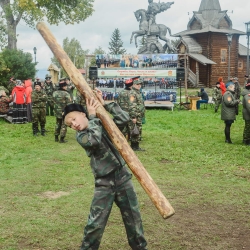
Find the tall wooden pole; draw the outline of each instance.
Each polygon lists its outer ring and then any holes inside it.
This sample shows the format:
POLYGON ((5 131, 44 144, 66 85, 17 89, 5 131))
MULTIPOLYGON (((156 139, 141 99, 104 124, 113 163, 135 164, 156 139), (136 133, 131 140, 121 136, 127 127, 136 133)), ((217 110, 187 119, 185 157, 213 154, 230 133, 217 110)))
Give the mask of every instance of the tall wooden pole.
MULTIPOLYGON (((105 109, 102 106, 97 109, 97 117, 101 120, 103 125, 110 137, 113 143, 116 147, 139 182, 151 199, 153 203, 159 211, 164 219, 168 218, 174 214, 174 210, 170 204, 141 163, 123 135, 114 123, 105 109)), ((36 27, 57 59, 81 94, 87 99, 92 98, 92 97, 96 98, 93 92, 81 74, 77 69, 60 45, 57 42, 55 38, 48 28, 43 22, 39 22, 36 27)))

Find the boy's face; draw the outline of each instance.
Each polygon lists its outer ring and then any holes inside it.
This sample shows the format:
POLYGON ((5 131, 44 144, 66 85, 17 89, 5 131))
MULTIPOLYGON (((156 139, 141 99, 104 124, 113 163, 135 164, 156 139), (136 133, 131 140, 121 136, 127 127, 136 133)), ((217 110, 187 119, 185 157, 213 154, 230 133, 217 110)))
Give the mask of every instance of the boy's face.
POLYGON ((79 112, 77 111, 73 111, 66 115, 65 120, 65 124, 74 130, 79 131, 81 131, 87 128, 88 126, 88 120, 85 113, 79 112))

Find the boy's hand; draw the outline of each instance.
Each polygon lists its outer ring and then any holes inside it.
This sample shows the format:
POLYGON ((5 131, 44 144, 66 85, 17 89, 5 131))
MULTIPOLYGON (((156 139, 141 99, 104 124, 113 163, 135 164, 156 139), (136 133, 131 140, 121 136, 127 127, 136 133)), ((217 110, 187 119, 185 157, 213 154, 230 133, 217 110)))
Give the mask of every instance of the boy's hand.
POLYGON ((105 103, 102 96, 102 91, 100 89, 96 88, 95 89, 95 93, 97 98, 100 102, 103 106, 105 103))
POLYGON ((92 97, 91 99, 87 99, 87 103, 86 101, 88 113, 90 115, 96 115, 96 110, 100 105, 100 103, 92 97))

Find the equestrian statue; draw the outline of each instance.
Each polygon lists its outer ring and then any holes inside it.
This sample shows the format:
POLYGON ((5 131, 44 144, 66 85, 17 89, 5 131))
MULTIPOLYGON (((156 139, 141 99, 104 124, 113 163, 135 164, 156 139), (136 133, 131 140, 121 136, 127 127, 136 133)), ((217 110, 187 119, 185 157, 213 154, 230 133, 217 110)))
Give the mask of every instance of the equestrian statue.
POLYGON ((162 2, 156 3, 152 0, 148 0, 149 5, 147 10, 141 9, 138 10, 134 13, 136 18, 139 23, 139 30, 133 32, 130 41, 131 44, 134 36, 136 48, 138 47, 137 42, 137 37, 142 36, 146 36, 146 44, 137 52, 140 54, 145 53, 143 54, 154 53, 164 53, 167 49, 171 53, 176 53, 176 49, 171 45, 170 40, 166 36, 168 31, 171 37, 171 29, 163 24, 156 24, 156 15, 169 9, 174 2, 168 2, 166 3, 162 2), (158 39, 164 40, 166 45, 162 46, 158 39))

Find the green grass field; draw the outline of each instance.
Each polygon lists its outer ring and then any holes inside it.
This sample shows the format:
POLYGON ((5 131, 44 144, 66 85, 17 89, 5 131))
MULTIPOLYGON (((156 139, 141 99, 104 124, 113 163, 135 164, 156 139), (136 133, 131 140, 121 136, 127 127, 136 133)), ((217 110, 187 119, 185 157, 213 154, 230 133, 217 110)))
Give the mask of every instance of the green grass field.
MULTIPOLYGON (((174 216, 166 220, 162 219, 158 211, 135 178, 133 180, 138 196, 146 236, 149 250, 164 250, 168 249, 177 250, 202 249, 207 250, 250 249, 250 163, 250 147, 242 145, 242 137, 244 122, 240 113, 231 130, 233 144, 225 144, 224 132, 224 124, 220 119, 220 113, 215 113, 210 106, 207 110, 193 111, 146 110, 146 123, 143 127, 143 140, 140 146, 147 150, 137 154, 142 163, 177 212, 174 216)), ((46 127, 49 131, 46 137, 33 137, 30 124, 19 125, 7 123, 0 119, 0 147, 1 151, 0 160, 0 249, 5 250, 70 250, 79 249, 83 234, 83 229, 86 222, 93 193, 93 178, 89 164, 89 160, 84 151, 76 141, 74 131, 69 130, 67 135, 68 143, 62 144, 54 142, 54 129, 55 117, 48 117, 46 127)), ((125 231, 119 211, 114 205, 113 209, 102 240, 100 250, 125 250, 130 249, 127 243, 125 231)))

